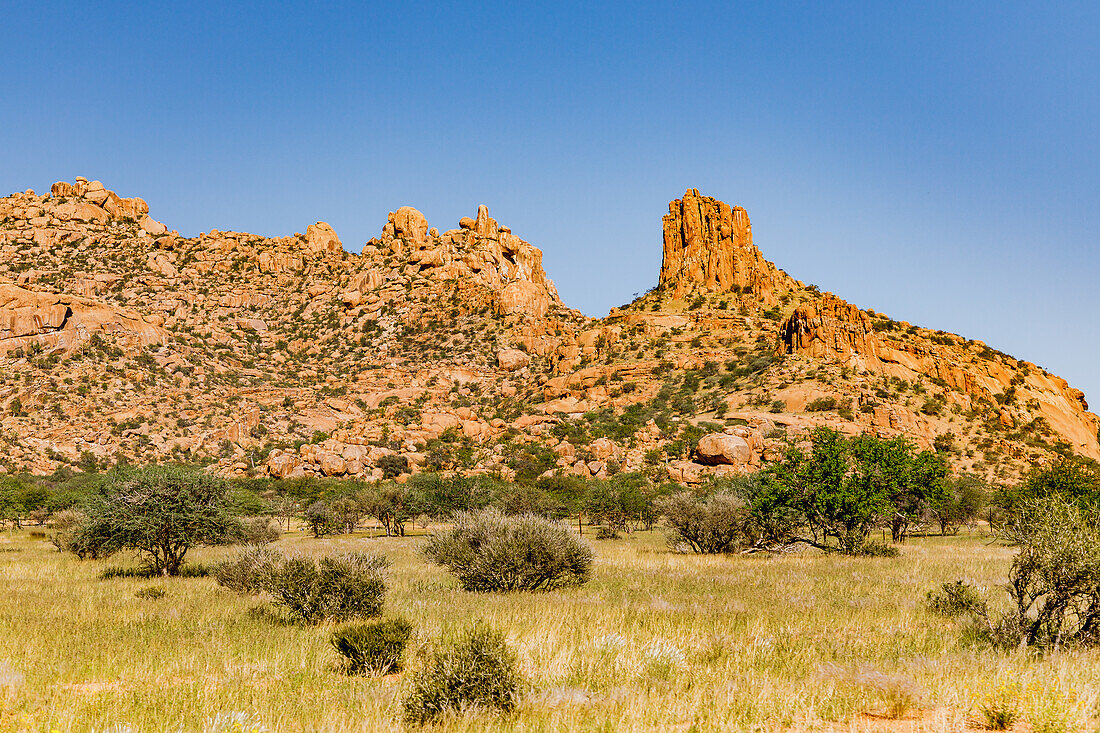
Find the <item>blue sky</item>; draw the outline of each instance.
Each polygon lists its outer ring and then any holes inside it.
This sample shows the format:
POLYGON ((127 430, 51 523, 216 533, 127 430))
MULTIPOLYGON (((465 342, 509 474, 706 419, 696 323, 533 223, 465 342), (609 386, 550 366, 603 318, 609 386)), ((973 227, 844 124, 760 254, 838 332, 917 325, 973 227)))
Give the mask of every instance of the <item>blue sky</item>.
POLYGON ((8 3, 0 30, 0 192, 45 188, 83 174, 121 193, 146 197, 155 217, 188 235, 218 227, 279 236, 328 220, 351 250, 379 232, 389 210, 412 204, 443 230, 484 202, 496 218, 545 251, 545 265, 566 303, 597 316, 656 283, 660 259, 660 219, 669 201, 690 187, 747 208, 764 255, 799 278, 901 320, 961 333, 1063 375, 1100 403, 1097 276, 1100 272, 1100 3, 1043 3, 574 3, 8 3))

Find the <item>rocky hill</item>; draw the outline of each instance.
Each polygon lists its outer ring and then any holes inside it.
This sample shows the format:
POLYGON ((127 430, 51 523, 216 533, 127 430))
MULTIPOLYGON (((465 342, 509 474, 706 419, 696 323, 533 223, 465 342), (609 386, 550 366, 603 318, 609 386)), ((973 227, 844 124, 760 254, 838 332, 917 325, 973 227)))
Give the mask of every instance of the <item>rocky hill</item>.
POLYGON ((691 483, 712 473, 752 471, 812 426, 827 425, 851 433, 905 434, 920 445, 945 452, 958 468, 1006 478, 1057 449, 1099 458, 1098 417, 1088 411, 1082 393, 1040 368, 961 337, 897 322, 796 281, 768 261, 754 244, 747 212, 689 190, 663 219, 664 258, 657 289, 597 320, 564 306, 541 265, 541 251, 493 220, 485 207, 442 234, 411 206, 397 209, 359 255, 347 252, 331 226, 317 221, 303 233, 277 239, 221 230, 186 238, 152 218, 142 198, 121 198, 98 182, 79 178, 39 197, 32 190, 0 200, 0 466, 9 471, 170 459, 213 462, 220 471, 280 476, 315 474, 372 478, 430 469, 534 476, 557 471, 591 477, 632 469, 691 483))

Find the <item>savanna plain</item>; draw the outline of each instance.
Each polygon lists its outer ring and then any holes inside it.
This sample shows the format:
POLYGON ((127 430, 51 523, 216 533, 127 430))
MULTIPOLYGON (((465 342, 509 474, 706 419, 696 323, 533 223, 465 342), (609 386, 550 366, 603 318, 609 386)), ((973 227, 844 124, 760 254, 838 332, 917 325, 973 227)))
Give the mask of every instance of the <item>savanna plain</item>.
MULTIPOLYGON (((374 531, 317 540, 298 527, 278 540, 278 548, 316 555, 367 549, 388 556, 386 612, 404 615, 415 627, 403 672, 379 676, 347 675, 329 641, 334 626, 288 624, 255 598, 233 594, 209 578, 102 578, 121 558, 83 561, 58 551, 38 532, 26 528, 0 536, 0 731, 376 731, 402 728, 401 698, 431 643, 478 618, 501 630, 517 654, 527 687, 515 712, 501 716, 470 711, 438 720, 435 729, 453 731, 957 731, 983 728, 988 709, 1008 709, 1016 730, 1057 731, 1095 730, 1100 654, 1086 649, 1045 654, 999 651, 974 639, 963 624, 930 612, 925 595, 943 582, 961 578, 1000 597, 1014 552, 977 528, 954 536, 913 537, 896 558, 850 557, 812 551, 734 556, 681 554, 668 549, 661 528, 593 542, 596 557, 589 584, 543 593, 476 593, 463 590, 456 579, 418 554, 425 536, 385 537, 374 531)), ((232 552, 223 547, 197 550, 194 562, 213 563, 232 552)))

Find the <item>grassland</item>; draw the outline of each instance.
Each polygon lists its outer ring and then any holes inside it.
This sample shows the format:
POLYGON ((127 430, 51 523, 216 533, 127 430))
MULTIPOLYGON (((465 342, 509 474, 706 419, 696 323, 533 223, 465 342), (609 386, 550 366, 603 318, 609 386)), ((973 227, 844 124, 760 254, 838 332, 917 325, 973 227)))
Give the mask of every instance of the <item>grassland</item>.
MULTIPOLYGON (((916 538, 903 547, 902 558, 846 558, 807 552, 782 556, 704 557, 669 553, 658 531, 595 543, 598 558, 593 580, 585 587, 544 594, 470 594, 416 553, 421 537, 314 539, 295 532, 280 539, 280 546, 318 553, 370 547, 391 558, 387 612, 404 614, 416 625, 416 647, 479 617, 503 629, 517 649, 531 687, 517 713, 507 719, 471 713, 440 725, 447 731, 933 731, 966 730, 978 707, 1001 690, 1040 731, 1095 729, 1100 653, 1074 651, 1046 657, 998 653, 969 640, 963 628, 924 609, 924 592, 942 581, 965 577, 998 595, 1012 552, 980 536, 916 538)), ((80 561, 26 531, 0 534, 0 731, 374 731, 398 729, 404 677, 347 677, 326 641, 332 628, 281 624, 259 609, 261 602, 222 590, 210 579, 99 579, 104 568, 125 560, 80 561), (141 591, 151 587, 164 589, 159 599, 141 591)), ((194 559, 210 562, 227 551, 211 548, 194 559)))

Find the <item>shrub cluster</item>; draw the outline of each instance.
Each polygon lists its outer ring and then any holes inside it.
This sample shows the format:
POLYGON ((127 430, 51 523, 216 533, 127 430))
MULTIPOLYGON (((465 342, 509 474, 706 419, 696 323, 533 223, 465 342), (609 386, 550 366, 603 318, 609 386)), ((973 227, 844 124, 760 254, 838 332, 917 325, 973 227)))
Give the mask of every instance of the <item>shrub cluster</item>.
POLYGON ((273 543, 279 539, 282 533, 280 527, 276 521, 269 517, 257 516, 246 519, 243 523, 241 539, 242 543, 253 545, 261 545, 273 543))
POLYGON ((412 625, 402 617, 394 619, 382 619, 352 624, 336 629, 331 638, 332 646, 345 658, 347 670, 352 673, 369 673, 383 674, 399 670, 401 666, 401 658, 412 631, 412 625))
POLYGON ((738 551, 752 544, 755 534, 752 530, 751 517, 745 502, 740 498, 730 493, 716 493, 706 497, 700 497, 685 491, 663 499, 659 506, 672 530, 668 539, 670 547, 679 550, 687 548, 699 553, 714 554, 738 551))
POLYGON ((433 721, 446 713, 457 712, 472 708, 510 712, 517 704, 523 683, 515 652, 509 647, 502 633, 482 623, 477 623, 462 632, 458 639, 449 644, 442 643, 437 645, 423 669, 417 673, 403 702, 405 720, 412 724, 421 724, 433 721))
POLYGON ((283 557, 271 548, 259 544, 245 547, 230 558, 215 564, 212 568, 212 574, 218 584, 240 594, 257 594, 263 591, 268 571, 283 557))
POLYGON ((238 592, 267 594, 275 604, 290 613, 292 617, 307 623, 317 623, 327 620, 337 621, 379 615, 384 604, 385 586, 382 571, 389 565, 385 556, 369 553, 351 553, 315 558, 302 555, 282 555, 261 547, 251 547, 244 550, 235 557, 215 566, 214 574, 219 584, 238 592))
POLYGON ((837 406, 837 401, 835 397, 822 397, 811 401, 805 405, 805 410, 811 412, 828 411, 835 410, 837 406))
POLYGON ((1023 499, 1000 533, 1002 539, 1020 548, 1010 570, 1007 591, 1012 604, 1008 611, 996 612, 976 589, 960 581, 945 584, 928 594, 930 610, 944 615, 968 617, 973 630, 997 646, 1012 648, 1024 646, 1054 651, 1067 646, 1088 646, 1100 644, 1100 509, 1083 507, 1061 495, 1023 499))
POLYGON ((592 548, 563 525, 535 515, 509 517, 494 509, 475 513, 459 513, 453 527, 430 538, 423 550, 426 557, 450 570, 467 590, 481 591, 547 590, 586 583, 589 578, 593 556, 592 548))

